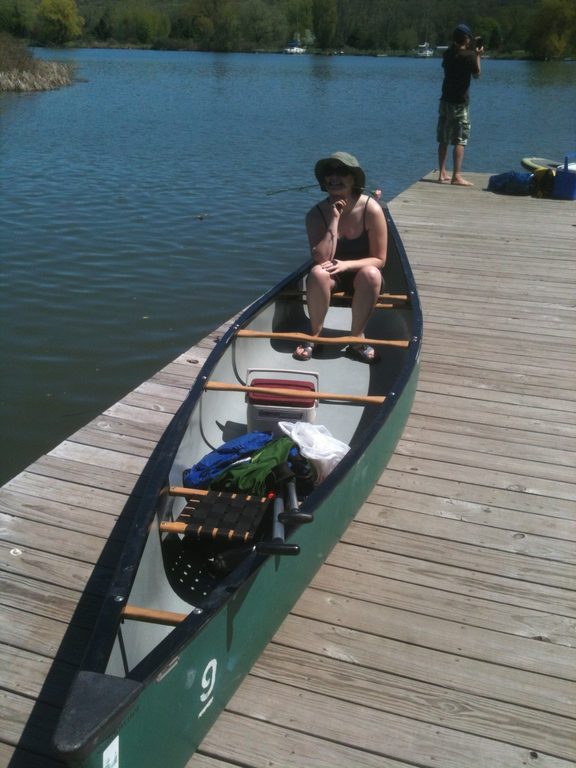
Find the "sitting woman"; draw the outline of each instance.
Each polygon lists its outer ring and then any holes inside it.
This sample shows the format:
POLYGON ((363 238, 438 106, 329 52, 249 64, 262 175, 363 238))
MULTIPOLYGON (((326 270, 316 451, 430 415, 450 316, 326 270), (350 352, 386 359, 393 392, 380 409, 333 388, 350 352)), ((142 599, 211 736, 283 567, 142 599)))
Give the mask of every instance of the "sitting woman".
MULTIPOLYGON (((336 290, 353 293, 351 331, 352 336, 363 337, 366 325, 377 301, 382 287, 382 270, 385 264, 387 248, 387 227, 383 210, 378 202, 364 193, 365 175, 355 157, 345 152, 337 152, 331 156, 320 160, 315 165, 315 174, 322 190, 327 192, 328 197, 309 211, 305 219, 312 257, 316 263, 311 269, 307 284, 307 300, 312 335, 319 336, 322 332, 332 293, 336 290)), ((347 346, 346 355, 369 364, 376 361, 375 350, 364 342, 347 346)), ((295 349, 294 357, 299 360, 310 360, 314 350, 313 342, 304 342, 295 349)))

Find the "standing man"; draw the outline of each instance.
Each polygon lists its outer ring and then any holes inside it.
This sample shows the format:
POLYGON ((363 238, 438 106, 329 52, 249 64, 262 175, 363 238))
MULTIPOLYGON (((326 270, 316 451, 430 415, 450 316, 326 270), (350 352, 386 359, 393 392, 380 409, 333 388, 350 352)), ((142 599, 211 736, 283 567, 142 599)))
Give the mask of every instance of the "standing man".
POLYGON ((453 44, 445 51, 442 63, 444 74, 437 129, 439 172, 439 183, 450 181, 453 185, 472 186, 471 182, 464 179, 461 174, 464 152, 470 133, 469 106, 469 90, 471 78, 479 78, 481 70, 480 62, 483 49, 481 38, 474 39, 468 25, 460 24, 455 30, 453 36, 453 44), (449 145, 453 145, 453 170, 451 178, 445 169, 449 145))

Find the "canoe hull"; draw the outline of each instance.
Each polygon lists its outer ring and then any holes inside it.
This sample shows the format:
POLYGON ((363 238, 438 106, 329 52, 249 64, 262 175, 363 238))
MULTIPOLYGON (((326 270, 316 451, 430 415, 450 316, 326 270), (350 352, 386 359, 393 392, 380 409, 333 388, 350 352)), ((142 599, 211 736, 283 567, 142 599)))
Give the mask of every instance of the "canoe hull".
MULTIPOLYGON (((313 513, 313 522, 290 529, 288 539, 301 550, 297 557, 260 554, 256 548, 194 609, 191 600, 180 623, 147 636, 148 647, 137 648, 134 663, 128 663, 130 631, 118 628, 131 624, 119 615, 126 601, 166 606, 173 611, 181 597, 170 598, 168 580, 142 564, 162 561, 162 540, 155 522, 167 513, 162 488, 180 474, 199 435, 210 428, 209 420, 219 420, 213 438, 224 435, 225 417, 237 410, 230 423, 237 423, 243 404, 243 394, 204 407, 205 423, 199 425, 198 406, 208 382, 247 369, 246 347, 236 341, 238 324, 231 329, 211 355, 190 394, 170 426, 149 469, 153 480, 145 487, 133 531, 104 604, 82 671, 75 678, 55 737, 57 750, 69 765, 84 768, 157 768, 162 765, 178 768, 186 763, 331 551, 375 486, 395 449, 411 409, 417 385, 422 327, 420 308, 411 272, 395 227, 389 217, 392 260, 389 270, 392 287, 407 292, 407 307, 388 309, 382 329, 396 339, 403 339, 404 348, 382 348, 383 362, 374 367, 343 360, 339 352, 316 365, 332 386, 339 378, 367 394, 385 393, 385 404, 358 407, 363 415, 351 420, 349 407, 329 402, 324 412, 329 426, 353 433, 353 447, 327 479, 318 485, 301 505, 313 513), (167 600, 154 590, 146 592, 147 583, 165 590, 167 600), (231 411, 222 411, 221 402, 231 403, 231 411), (337 365, 356 366, 343 368, 344 373, 334 373, 337 365), (334 416, 340 410, 349 415, 334 416)), ((254 326, 277 327, 292 298, 275 304, 272 319, 267 309, 269 302, 264 296, 260 306, 245 313, 254 326)), ((278 360, 287 361, 286 350, 266 340, 246 343, 259 345, 278 360)), ((297 283, 305 274, 305 270, 293 274, 297 283)), ((292 328, 299 311, 288 317, 292 328)), ((294 285, 290 278, 282 285, 294 285)))

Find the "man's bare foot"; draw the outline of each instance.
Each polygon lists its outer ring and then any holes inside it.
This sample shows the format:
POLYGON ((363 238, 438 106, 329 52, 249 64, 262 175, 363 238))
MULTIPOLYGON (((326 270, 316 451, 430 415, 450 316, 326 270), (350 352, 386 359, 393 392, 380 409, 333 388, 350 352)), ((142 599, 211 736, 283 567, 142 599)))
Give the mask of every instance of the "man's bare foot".
POLYGON ((441 174, 440 176, 439 174, 438 182, 441 183, 446 183, 450 181, 450 176, 446 174, 441 174))
POLYGON ((460 176, 456 176, 451 179, 451 184, 456 185, 467 187, 475 186, 473 184, 462 177, 460 176))

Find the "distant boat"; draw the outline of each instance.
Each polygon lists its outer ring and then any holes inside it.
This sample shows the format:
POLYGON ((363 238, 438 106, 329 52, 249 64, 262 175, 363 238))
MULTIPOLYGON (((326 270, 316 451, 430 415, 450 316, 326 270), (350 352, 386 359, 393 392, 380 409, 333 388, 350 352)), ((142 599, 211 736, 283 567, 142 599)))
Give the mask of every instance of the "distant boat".
POLYGON ((306 49, 296 44, 291 43, 284 49, 284 53, 289 54, 304 54, 306 51, 306 49))
POLYGON ((288 46, 284 49, 284 53, 293 55, 304 54, 306 50, 301 44, 301 40, 297 34, 288 44, 288 46))
POLYGON ((434 52, 433 49, 427 41, 422 44, 418 45, 418 48, 416 52, 417 57, 425 58, 432 57, 434 52))

